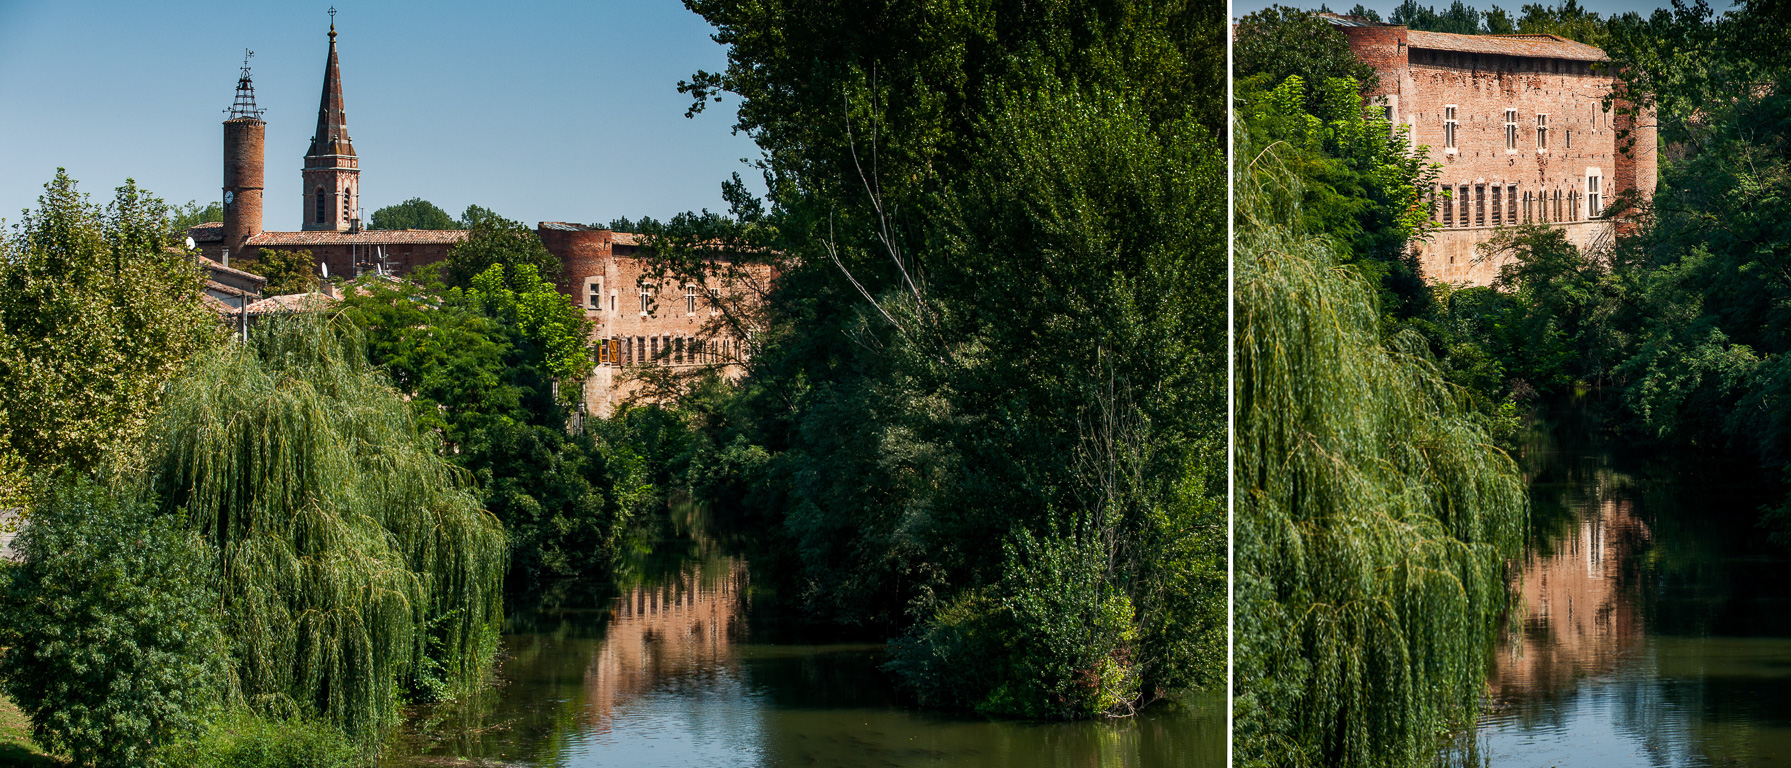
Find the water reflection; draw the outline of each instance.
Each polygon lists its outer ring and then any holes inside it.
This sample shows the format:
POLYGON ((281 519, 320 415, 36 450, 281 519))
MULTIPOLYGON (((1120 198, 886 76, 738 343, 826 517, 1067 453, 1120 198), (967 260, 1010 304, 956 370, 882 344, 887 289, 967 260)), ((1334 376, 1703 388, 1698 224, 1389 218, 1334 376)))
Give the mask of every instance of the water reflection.
POLYGON ((525 610, 512 608, 497 685, 477 698, 415 712, 403 736, 384 758, 387 765, 670 766, 701 765, 932 766, 1221 766, 1224 759, 1223 701, 1218 696, 1116 723, 1016 723, 950 716, 903 707, 880 669, 882 645, 844 643, 807 644, 774 616, 756 610, 749 568, 703 536, 701 521, 688 513, 626 569, 620 585, 573 585, 525 610))
POLYGON ((1791 764, 1791 558, 1765 542, 1751 520, 1772 491, 1726 479, 1721 464, 1677 457, 1667 460, 1620 455, 1596 440, 1596 424, 1573 412, 1552 429, 1555 438, 1526 445, 1524 463, 1532 481, 1533 533, 1515 588, 1522 605, 1493 657, 1489 679, 1490 708, 1474 733, 1465 734, 1444 751, 1440 763, 1455 766, 1679 766, 1791 764))

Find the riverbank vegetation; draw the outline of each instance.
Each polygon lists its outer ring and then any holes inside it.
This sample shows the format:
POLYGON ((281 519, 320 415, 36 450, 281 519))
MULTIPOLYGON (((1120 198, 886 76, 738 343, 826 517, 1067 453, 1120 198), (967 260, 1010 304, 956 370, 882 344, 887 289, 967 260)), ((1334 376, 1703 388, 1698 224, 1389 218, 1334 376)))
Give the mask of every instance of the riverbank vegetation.
MULTIPOLYGON (((1787 212, 1782 192, 1791 186, 1791 160, 1784 118, 1791 113, 1791 72, 1782 61, 1783 11, 1772 4, 1746 3, 1720 17, 1701 4, 1659 11, 1647 19, 1610 19, 1604 29, 1615 68, 1631 74, 1622 95, 1658 117, 1661 179, 1652 199, 1627 201, 1625 234, 1606 250, 1586 254, 1548 230, 1521 227, 1495 240, 1488 251, 1512 258, 1494 287, 1444 293, 1435 315, 1454 345, 1481 362, 1480 388, 1491 398, 1555 397, 1591 391, 1611 413, 1614 426, 1633 444, 1723 451, 1777 479, 1791 481, 1791 413, 1785 402, 1791 322, 1782 309, 1791 294, 1783 266, 1789 245, 1780 231, 1787 212)), ((1791 543, 1791 503, 1763 510, 1759 519, 1777 537, 1791 543)))
POLYGON ((1506 562, 1520 551, 1527 524, 1527 500, 1518 467, 1495 440, 1496 421, 1473 392, 1449 380, 1445 364, 1412 319, 1432 302, 1407 245, 1431 226, 1420 198, 1438 171, 1402 132, 1367 111, 1362 94, 1374 86, 1336 29, 1304 12, 1273 8, 1243 18, 1237 31, 1236 307, 1235 638, 1234 755, 1245 766, 1429 764, 1441 734, 1475 716, 1484 686, 1485 661, 1508 607, 1506 562))
POLYGON ((693 111, 736 97, 740 127, 758 142, 769 195, 762 200, 729 183, 730 215, 688 215, 646 230, 666 273, 700 276, 700 246, 719 241, 772 262, 779 279, 751 312, 729 320, 752 353, 738 386, 684 382, 696 434, 684 475, 721 522, 756 531, 755 576, 801 614, 861 635, 894 639, 889 668, 922 703, 1007 715, 1056 718, 1124 714, 1175 692, 1223 682, 1223 495, 1224 183, 1219 142, 1223 7, 1212 3, 1048 3, 974 10, 878 5, 782 13, 748 3, 691 2, 729 48, 729 68, 687 80, 693 111))

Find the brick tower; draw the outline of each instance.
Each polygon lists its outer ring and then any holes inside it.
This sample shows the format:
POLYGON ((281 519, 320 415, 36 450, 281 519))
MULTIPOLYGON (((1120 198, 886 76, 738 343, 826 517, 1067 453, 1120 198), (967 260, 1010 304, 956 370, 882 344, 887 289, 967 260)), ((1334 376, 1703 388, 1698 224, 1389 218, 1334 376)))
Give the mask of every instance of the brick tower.
POLYGON ((358 227, 358 160, 347 132, 340 78, 332 7, 329 50, 316 131, 306 156, 302 174, 304 183, 302 229, 308 231, 347 231, 358 227))
POLYGON ((231 254, 244 257, 244 242, 262 231, 264 168, 264 148, 266 123, 259 118, 263 111, 256 108, 248 60, 252 53, 248 51, 242 68, 234 102, 224 123, 223 202, 223 247, 231 254))

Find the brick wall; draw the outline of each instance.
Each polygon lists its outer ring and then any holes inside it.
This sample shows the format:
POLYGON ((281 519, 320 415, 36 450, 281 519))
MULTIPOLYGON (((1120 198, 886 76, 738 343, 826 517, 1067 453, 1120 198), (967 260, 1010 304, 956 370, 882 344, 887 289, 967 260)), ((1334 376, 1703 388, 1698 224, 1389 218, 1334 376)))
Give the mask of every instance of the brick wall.
MULTIPOLYGON (((1605 112, 1601 101, 1612 89, 1611 77, 1594 73, 1589 62, 1546 57, 1410 47, 1403 27, 1341 27, 1359 58, 1373 66, 1383 79, 1374 96, 1382 107, 1391 107, 1393 119, 1410 130, 1413 145, 1428 147, 1428 157, 1442 167, 1431 201, 1432 217, 1445 225, 1444 231, 1414 246, 1427 278, 1485 285, 1497 271, 1496 266, 1470 267, 1475 245, 1486 240, 1494 226, 1533 222, 1585 222, 1593 215, 1590 196, 1596 192, 1601 208, 1627 187, 1652 193, 1656 162, 1651 151, 1626 158, 1619 149, 1616 133, 1625 126, 1616 112, 1605 112), (1546 121, 1545 146, 1539 146, 1539 115, 1546 121), (1448 132, 1453 118, 1453 147, 1448 132)), ((1600 242, 1611 227, 1609 221, 1572 227, 1574 239, 1587 245, 1600 242)), ((1638 142, 1638 147, 1653 148, 1651 133, 1638 142)), ((1480 37, 1488 45, 1502 44, 1502 38, 1480 37)))

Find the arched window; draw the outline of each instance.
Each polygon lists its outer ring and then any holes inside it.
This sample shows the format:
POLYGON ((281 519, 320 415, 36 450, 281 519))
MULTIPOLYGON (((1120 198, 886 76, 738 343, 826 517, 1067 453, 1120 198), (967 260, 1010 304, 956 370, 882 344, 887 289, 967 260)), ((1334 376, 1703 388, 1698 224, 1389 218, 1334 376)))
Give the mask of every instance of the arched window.
POLYGON ((315 190, 315 222, 320 224, 325 222, 326 218, 326 199, 324 190, 320 187, 315 190))

